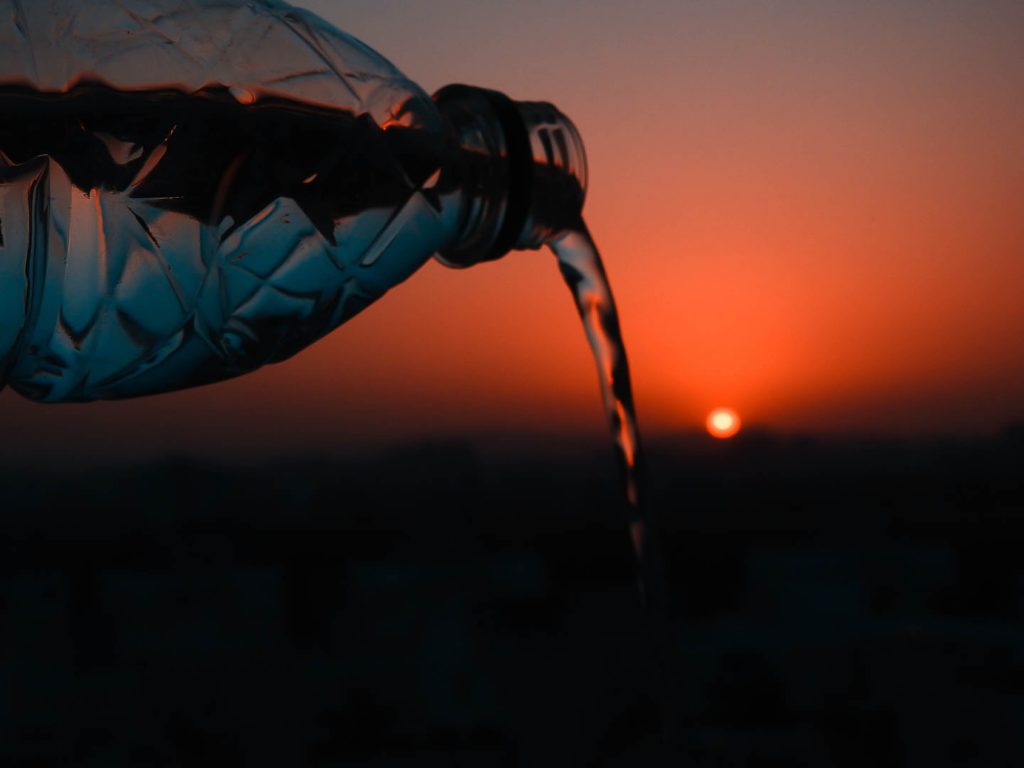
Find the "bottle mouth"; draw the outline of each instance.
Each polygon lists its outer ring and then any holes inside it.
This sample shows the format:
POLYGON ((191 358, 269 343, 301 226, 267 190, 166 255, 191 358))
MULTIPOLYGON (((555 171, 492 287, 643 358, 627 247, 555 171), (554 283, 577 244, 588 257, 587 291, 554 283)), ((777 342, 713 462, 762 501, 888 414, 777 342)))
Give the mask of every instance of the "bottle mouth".
POLYGON ((465 266, 499 258, 512 249, 536 249, 579 222, 587 188, 587 163, 582 139, 573 123, 553 105, 542 102, 516 102, 500 92, 463 85, 448 85, 433 96, 439 112, 450 122, 457 145, 457 172, 466 198, 459 235, 438 257, 448 266, 465 266))

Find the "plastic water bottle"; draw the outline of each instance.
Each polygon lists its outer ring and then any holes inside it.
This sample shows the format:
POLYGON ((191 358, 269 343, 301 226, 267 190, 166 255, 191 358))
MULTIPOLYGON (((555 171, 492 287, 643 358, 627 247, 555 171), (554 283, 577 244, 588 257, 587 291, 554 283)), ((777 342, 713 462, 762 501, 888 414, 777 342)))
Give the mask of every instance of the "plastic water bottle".
POLYGON ((570 121, 550 104, 514 101, 493 91, 456 84, 429 97, 381 56, 314 15, 276 0, 15 0, 0 21, 0 383, 41 402, 77 401, 145 395, 222 380, 286 358, 345 322, 435 256, 451 267, 465 267, 519 249, 552 247, 594 352, 629 511, 629 525, 646 595, 658 604, 661 579, 640 494, 641 452, 626 356, 610 285, 581 215, 587 180, 583 143, 570 121))
POLYGON ((496 91, 451 85, 430 98, 377 53, 312 14, 276 0, 52 0, 15 3, 0 21, 0 383, 42 402, 133 397, 225 379, 288 357, 346 321, 436 255, 449 266, 464 266, 499 257, 514 248, 537 248, 579 221, 587 179, 582 144, 572 124, 550 104, 514 102, 496 91))

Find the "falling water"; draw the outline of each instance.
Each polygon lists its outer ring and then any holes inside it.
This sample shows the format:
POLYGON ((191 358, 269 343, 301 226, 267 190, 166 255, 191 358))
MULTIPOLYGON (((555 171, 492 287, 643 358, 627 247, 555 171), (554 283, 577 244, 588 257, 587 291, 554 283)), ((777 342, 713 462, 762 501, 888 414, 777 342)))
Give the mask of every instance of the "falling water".
POLYGON ((580 220, 577 226, 561 234, 549 243, 557 257, 562 274, 572 293, 597 365, 605 410, 611 429, 623 482, 629 529, 640 572, 641 589, 650 603, 662 589, 658 572, 657 553, 652 549, 652 530, 642 492, 643 464, 628 363, 615 304, 601 258, 584 223, 580 220))
POLYGON ((611 429, 623 483, 629 529, 637 562, 639 589, 647 610, 647 624, 653 657, 654 687, 660 691, 663 736, 671 734, 672 723, 678 722, 678 712, 670 682, 679 678, 673 649, 668 594, 660 548, 650 510, 644 499, 643 462, 628 363, 615 304, 600 255, 582 219, 575 225, 548 243, 558 258, 560 270, 573 296, 597 365, 605 410, 611 429))

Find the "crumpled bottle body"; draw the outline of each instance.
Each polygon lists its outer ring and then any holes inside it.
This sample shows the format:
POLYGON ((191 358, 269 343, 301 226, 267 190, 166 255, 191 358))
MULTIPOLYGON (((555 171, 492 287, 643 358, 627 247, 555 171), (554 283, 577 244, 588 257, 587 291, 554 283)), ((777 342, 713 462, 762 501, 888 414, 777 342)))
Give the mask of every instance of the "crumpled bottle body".
POLYGON ((279 2, 52 0, 46 3, 14 3, 14 12, 0 22, 0 381, 39 401, 68 401, 126 397, 165 391, 227 378, 289 356, 341 324, 407 277, 450 240, 458 214, 440 192, 446 145, 442 121, 429 97, 374 52, 313 16, 279 2))

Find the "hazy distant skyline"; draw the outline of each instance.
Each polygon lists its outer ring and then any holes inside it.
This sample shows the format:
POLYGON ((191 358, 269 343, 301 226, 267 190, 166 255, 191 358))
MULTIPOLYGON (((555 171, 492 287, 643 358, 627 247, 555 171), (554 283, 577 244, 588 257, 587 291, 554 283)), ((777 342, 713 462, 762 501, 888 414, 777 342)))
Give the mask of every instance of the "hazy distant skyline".
MULTIPOLYGON (((576 121, 587 144, 592 181, 585 214, 608 266, 632 360, 641 424, 650 431, 698 428, 713 406, 734 406, 748 424, 807 432, 984 433, 1024 418, 1024 218, 1019 210, 1024 194, 1024 4, 1012 2, 617 2, 325 1, 304 4, 383 53, 429 92, 453 80, 498 88, 517 98, 551 100, 576 121)), ((599 433, 604 429, 593 367, 567 293, 548 253, 527 253, 459 273, 433 263, 349 324, 294 359, 233 382, 141 401, 81 406, 34 406, 7 391, 0 394, 0 423, 10 450, 144 454, 178 451, 213 453, 352 444, 365 437, 396 439, 523 427, 599 433)))

